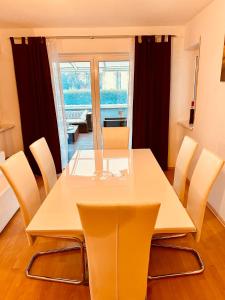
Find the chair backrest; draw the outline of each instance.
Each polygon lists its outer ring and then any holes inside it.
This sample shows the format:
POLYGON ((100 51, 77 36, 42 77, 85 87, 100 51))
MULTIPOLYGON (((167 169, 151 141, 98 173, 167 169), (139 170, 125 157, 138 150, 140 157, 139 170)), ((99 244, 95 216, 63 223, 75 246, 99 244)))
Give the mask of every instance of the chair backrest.
POLYGON ((56 182, 57 181, 57 177, 56 170, 53 158, 45 138, 41 138, 36 141, 30 145, 30 149, 37 163, 43 178, 44 186, 46 195, 48 194, 53 186, 56 182))
POLYGON ((34 176, 30 166, 24 153, 21 151, 8 158, 5 162, 0 164, 0 168, 11 186, 16 196, 19 203, 24 220, 25 226, 29 226, 28 225, 34 215, 41 204, 41 201, 38 187, 34 176))
POLYGON ((147 287, 147 277, 149 264, 151 240, 160 204, 118 204, 112 203, 105 204, 104 203, 77 203, 78 208, 84 233, 88 259, 90 291, 92 300, 113 300, 118 299, 125 300, 129 299, 144 300, 146 295, 147 287))
POLYGON ((224 162, 221 158, 217 157, 216 155, 205 149, 203 149, 195 168, 191 180, 188 194, 187 207, 187 211, 192 219, 196 227, 197 232, 196 235, 196 240, 199 241, 200 239, 203 222, 207 201, 208 196, 213 184, 217 177, 223 166, 224 162))
POLYGON ((185 189, 186 182, 188 170, 194 154, 197 148, 198 143, 186 135, 184 138, 177 157, 174 176, 173 187, 183 205, 184 205, 184 201, 185 189))
POLYGON ((102 127, 103 143, 103 148, 106 149, 128 149, 129 145, 129 128, 127 127, 102 127))

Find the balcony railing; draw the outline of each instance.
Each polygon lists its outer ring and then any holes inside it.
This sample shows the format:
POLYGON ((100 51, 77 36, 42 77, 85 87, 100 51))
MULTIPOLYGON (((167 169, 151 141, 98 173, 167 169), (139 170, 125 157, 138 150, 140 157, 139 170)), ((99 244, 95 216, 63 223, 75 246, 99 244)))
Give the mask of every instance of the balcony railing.
MULTIPOLYGON (((65 110, 87 110, 91 111, 92 109, 92 105, 88 104, 90 105, 65 105, 65 110)), ((107 109, 124 108, 128 108, 128 104, 101 104, 100 107, 102 109, 107 109)))
MULTIPOLYGON (((123 124, 127 123, 126 122, 128 110, 128 104, 103 104, 100 106, 101 116, 101 126, 106 126, 106 120, 115 119, 123 119, 123 124)), ((66 118, 68 122, 69 120, 67 119, 71 119, 82 118, 83 115, 82 112, 88 113, 92 113, 92 105, 65 105, 65 111, 69 113, 66 113, 66 118), (73 111, 76 116, 72 117, 71 118, 71 114, 73 111)), ((86 119, 86 114, 85 117, 86 119)), ((125 126, 127 125, 122 125, 125 126)))

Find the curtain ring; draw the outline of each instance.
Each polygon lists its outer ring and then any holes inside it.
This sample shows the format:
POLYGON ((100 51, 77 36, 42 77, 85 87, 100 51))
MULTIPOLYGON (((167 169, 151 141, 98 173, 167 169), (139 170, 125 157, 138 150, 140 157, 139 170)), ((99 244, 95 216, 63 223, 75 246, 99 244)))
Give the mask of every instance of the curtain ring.
POLYGON ((156 35, 155 38, 155 43, 161 43, 163 40, 162 36, 160 35, 156 35))
POLYGON ((141 44, 142 42, 142 36, 138 36, 138 43, 141 44))

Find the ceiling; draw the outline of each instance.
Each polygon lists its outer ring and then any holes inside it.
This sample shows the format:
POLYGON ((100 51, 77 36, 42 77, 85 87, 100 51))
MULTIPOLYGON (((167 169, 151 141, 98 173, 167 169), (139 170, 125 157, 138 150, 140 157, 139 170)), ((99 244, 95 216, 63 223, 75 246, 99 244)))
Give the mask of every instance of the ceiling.
POLYGON ((184 24, 211 2, 213 0, 0 0, 0 28, 14 28, 55 27, 92 27, 137 26, 152 26, 175 25, 180 25, 184 24))

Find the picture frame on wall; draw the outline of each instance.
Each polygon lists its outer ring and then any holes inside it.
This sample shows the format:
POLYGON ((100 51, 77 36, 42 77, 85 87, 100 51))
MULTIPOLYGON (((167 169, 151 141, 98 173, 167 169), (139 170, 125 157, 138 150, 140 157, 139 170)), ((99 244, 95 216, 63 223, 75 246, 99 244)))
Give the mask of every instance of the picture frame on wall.
POLYGON ((223 56, 222 60, 221 73, 221 79, 220 80, 225 82, 225 39, 224 41, 223 56))

